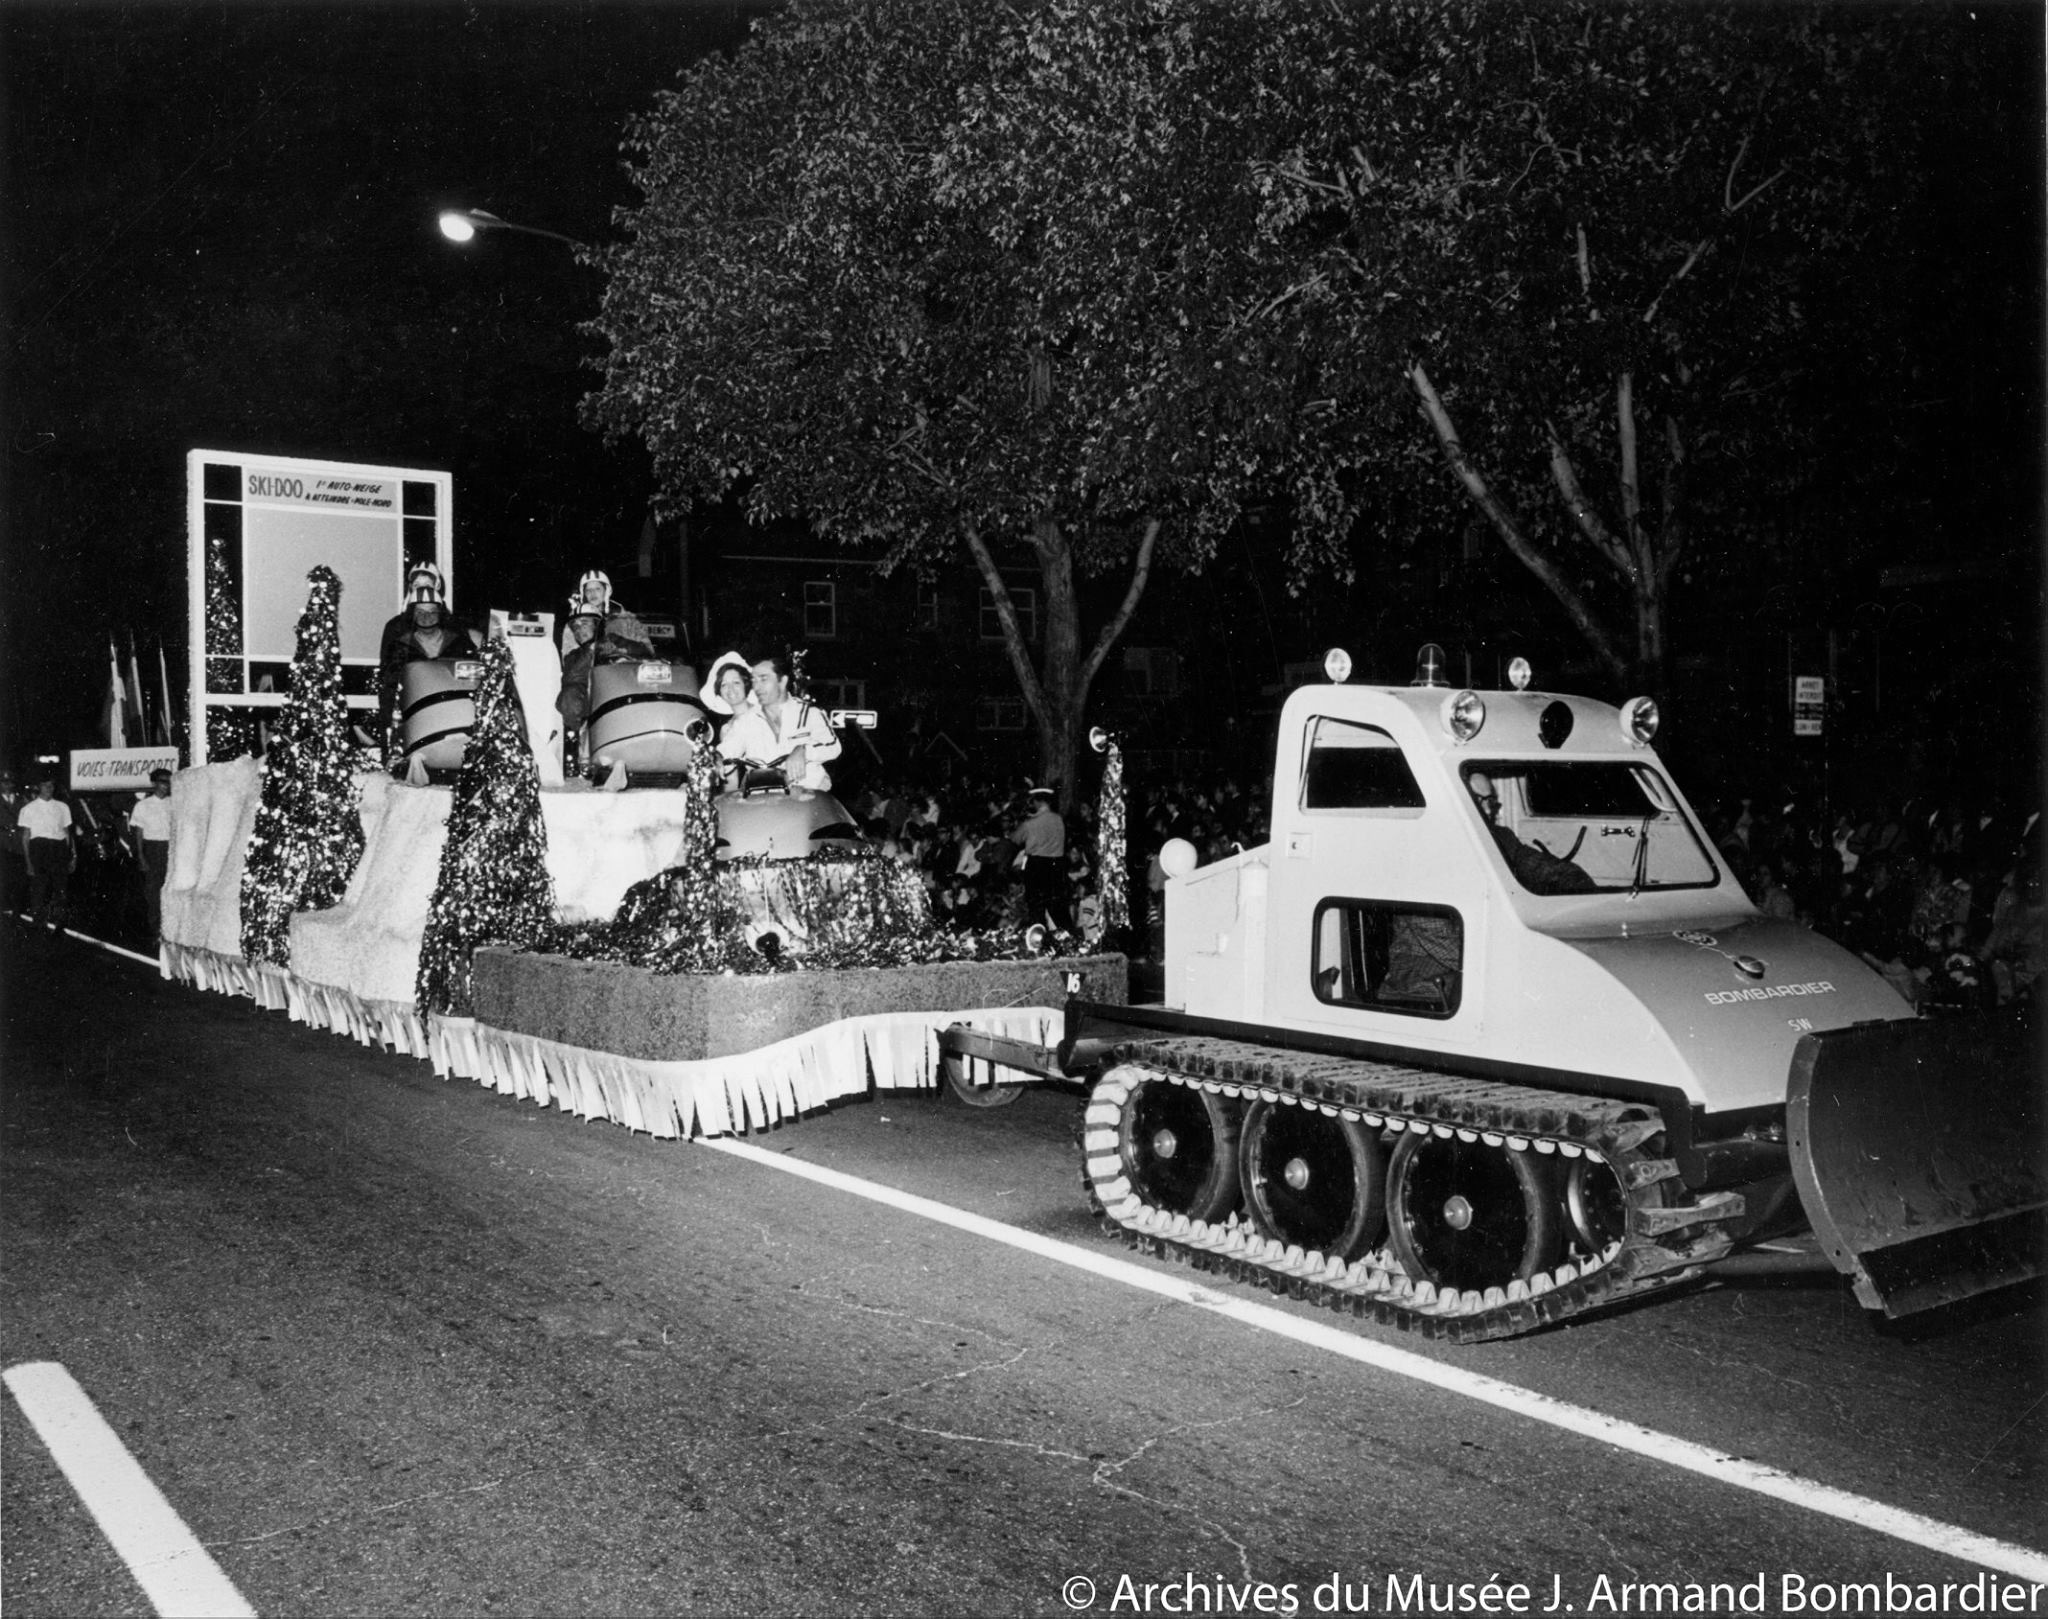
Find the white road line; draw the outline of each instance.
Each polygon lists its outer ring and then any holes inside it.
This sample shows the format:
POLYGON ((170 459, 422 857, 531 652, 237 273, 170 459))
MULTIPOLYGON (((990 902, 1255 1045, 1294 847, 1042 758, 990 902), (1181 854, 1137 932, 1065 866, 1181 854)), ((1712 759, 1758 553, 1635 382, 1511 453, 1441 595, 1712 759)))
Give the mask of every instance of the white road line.
POLYGON ((1282 1311, 1250 1298, 1231 1296, 1108 1254, 1098 1253, 899 1190, 731 1139, 710 1137, 693 1143, 901 1210, 1138 1289, 1623 1450, 2030 1582, 2048 1585, 2048 1554, 1996 1539, 1726 1453, 1282 1311))
POLYGON ((99 1527, 160 1615, 208 1619, 255 1619, 251 1608, 124 1446, 70 1373, 58 1363, 38 1362, 13 1366, 0 1375, 99 1527))

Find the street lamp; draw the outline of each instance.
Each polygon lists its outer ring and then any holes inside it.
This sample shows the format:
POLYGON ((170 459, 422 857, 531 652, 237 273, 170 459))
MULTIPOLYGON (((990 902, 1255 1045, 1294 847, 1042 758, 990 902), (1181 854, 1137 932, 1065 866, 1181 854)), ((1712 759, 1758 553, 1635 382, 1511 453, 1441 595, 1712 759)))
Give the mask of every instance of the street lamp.
POLYGON ((543 237, 560 242, 578 251, 587 251, 587 245, 559 232, 513 223, 483 209, 443 210, 438 217, 439 229, 446 238, 455 243, 466 243, 474 239, 478 233, 491 230, 504 230, 543 237))

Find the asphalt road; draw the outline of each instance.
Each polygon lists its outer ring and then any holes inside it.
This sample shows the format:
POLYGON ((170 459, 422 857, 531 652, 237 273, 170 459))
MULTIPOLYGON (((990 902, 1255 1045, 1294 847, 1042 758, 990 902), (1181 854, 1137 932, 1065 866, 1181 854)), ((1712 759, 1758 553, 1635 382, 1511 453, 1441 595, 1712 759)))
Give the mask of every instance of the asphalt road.
MULTIPOLYGON (((1478 1611, 1483 1581, 1530 1586, 1527 1611, 1641 1612, 1663 1582, 1727 1582, 1731 1607, 1757 1591, 1777 1613, 1804 1581, 1968 1582, 1976 1566, 1870 1528, 1690 1473, 1295 1340, 698 1145, 656 1141, 509 1099, 235 1001, 161 983, 145 966, 0 923, 5 1073, 0 1109, 0 1366, 62 1363, 258 1613, 1065 1613, 1093 1580, 1089 1613, 1198 1612, 1273 1611, 1478 1611)), ((2043 1547, 2048 1333, 2039 1296, 1901 1331, 1879 1328, 1830 1283, 1711 1288, 1504 1345, 1443 1349, 1255 1293, 1285 1319, 1315 1321, 2039 1552, 2043 1547)), ((913 1192, 1100 1255, 1131 1257, 1092 1228, 1078 1187, 1075 1098, 1046 1092, 991 1114, 924 1097, 884 1096, 754 1138, 772 1153, 913 1192)), ((0 1596, 12 1615, 148 1613, 152 1606, 15 1404, 0 1398, 0 1596)))

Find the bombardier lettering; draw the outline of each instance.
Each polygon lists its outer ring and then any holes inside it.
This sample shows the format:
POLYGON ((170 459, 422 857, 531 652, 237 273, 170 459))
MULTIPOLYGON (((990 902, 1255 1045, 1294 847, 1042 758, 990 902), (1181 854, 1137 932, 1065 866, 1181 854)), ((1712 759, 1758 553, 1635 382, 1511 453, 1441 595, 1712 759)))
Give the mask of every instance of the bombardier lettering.
POLYGON ((1803 996, 1833 993, 1836 987, 1828 980, 1764 986, 1705 993, 1704 999, 1710 1006, 1749 1001, 1759 1001, 1791 996, 1803 996))

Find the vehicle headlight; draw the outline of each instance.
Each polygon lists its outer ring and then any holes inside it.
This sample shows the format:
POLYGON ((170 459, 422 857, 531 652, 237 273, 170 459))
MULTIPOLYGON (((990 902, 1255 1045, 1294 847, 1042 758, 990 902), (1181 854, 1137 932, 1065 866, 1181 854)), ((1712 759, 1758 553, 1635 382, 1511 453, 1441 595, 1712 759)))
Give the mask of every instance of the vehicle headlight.
POLYGON ((1639 697, 1629 700, 1621 709, 1619 715, 1620 727, 1624 736, 1635 746, 1648 746, 1656 733, 1660 718, 1658 707, 1653 698, 1639 697))
POLYGON ((1485 723, 1486 713, 1484 702, 1476 692, 1468 689, 1456 693, 1446 698, 1440 708, 1440 718, 1446 732, 1459 744, 1470 742, 1479 732, 1485 723))

